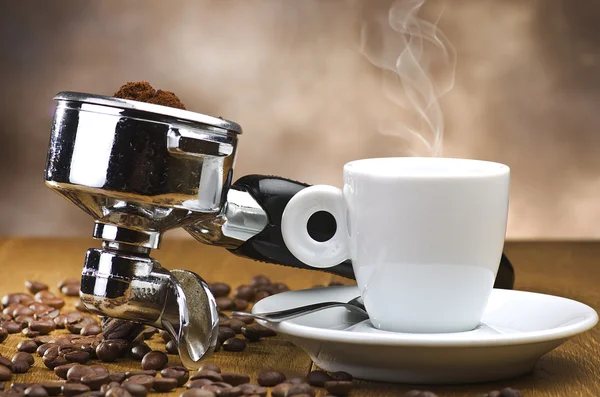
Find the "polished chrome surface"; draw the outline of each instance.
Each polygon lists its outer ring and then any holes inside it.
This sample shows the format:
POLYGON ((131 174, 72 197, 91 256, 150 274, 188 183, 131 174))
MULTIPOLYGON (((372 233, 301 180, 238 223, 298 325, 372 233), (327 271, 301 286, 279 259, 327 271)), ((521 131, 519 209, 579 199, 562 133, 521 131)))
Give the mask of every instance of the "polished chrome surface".
POLYGON ((183 364, 190 368, 198 368, 200 359, 213 350, 216 344, 218 329, 218 313, 215 301, 206 282, 194 273, 183 270, 174 270, 170 272, 160 266, 159 262, 146 255, 137 255, 127 252, 102 249, 89 249, 82 274, 80 297, 83 303, 91 312, 110 317, 151 325, 166 330, 177 343, 183 364))
POLYGON ((85 103, 70 97, 60 96, 55 113, 46 168, 46 185, 77 205, 101 223, 117 225, 125 229, 161 232, 209 217, 215 217, 221 210, 232 176, 238 134, 215 126, 168 117, 162 117, 136 109, 122 108, 122 101, 102 98, 102 105, 85 103))
MULTIPOLYGON (((124 243, 131 245, 143 247, 150 249, 159 247, 161 234, 160 232, 146 231, 139 231, 127 229, 112 225, 96 222, 94 227, 93 236, 95 238, 101 239, 105 242, 124 243)), ((118 249, 119 246, 114 246, 110 247, 118 249)))
POLYGON ((225 206, 221 214, 217 217, 204 219, 195 223, 184 226, 184 229, 192 235, 197 240, 206 244, 221 246, 230 249, 236 248, 252 237, 261 232, 267 225, 269 220, 267 215, 264 210, 248 192, 233 188, 228 191, 225 206))
POLYGON ((344 307, 355 314, 359 315, 364 319, 369 318, 361 296, 352 299, 346 303, 342 302, 322 302, 298 307, 279 311, 260 313, 232 312, 232 315, 238 317, 244 317, 257 319, 269 322, 275 323, 323 310, 335 307, 344 307))
POLYGON ((239 134, 241 134, 242 130, 239 124, 219 118, 185 110, 153 104, 131 100, 84 93, 64 91, 57 94, 54 99, 58 101, 77 102, 84 104, 99 105, 106 111, 110 110, 106 108, 114 108, 116 112, 141 112, 144 119, 155 119, 158 121, 170 123, 170 119, 204 124, 239 134))

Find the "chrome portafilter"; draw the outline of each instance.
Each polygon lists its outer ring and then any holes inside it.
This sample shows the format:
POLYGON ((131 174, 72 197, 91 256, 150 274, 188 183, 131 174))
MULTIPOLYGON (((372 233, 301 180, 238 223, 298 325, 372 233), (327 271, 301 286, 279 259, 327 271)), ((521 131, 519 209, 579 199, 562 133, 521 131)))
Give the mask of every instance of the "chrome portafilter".
MULTIPOLYGON (((159 248, 162 233, 173 228, 216 217, 220 213, 231 176, 239 126, 220 119, 162 106, 78 93, 61 93, 56 96, 57 101, 46 167, 46 185, 95 218, 93 237, 102 240, 102 248, 88 250, 82 273, 80 298, 89 310, 102 316, 155 326, 166 331, 177 344, 183 364, 190 368, 197 368, 202 357, 215 348, 218 329, 218 313, 215 301, 206 282, 199 276, 187 270, 167 270, 150 256, 151 249, 159 248)), ((134 327, 138 333, 143 327, 134 327)))

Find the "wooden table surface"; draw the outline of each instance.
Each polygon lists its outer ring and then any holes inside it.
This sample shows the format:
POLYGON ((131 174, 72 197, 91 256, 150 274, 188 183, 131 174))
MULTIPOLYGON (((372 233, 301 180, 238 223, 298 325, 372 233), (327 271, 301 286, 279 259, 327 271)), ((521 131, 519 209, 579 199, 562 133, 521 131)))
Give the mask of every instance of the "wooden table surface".
MULTIPOLYGON (((505 250, 516 269, 516 289, 558 295, 581 301, 600 311, 600 242, 507 242, 505 250)), ((533 373, 523 377, 495 384, 426 387, 441 396, 470 396, 509 385, 520 389, 525 396, 600 396, 600 329, 596 328, 567 342, 541 359, 533 373)), ((154 251, 154 256, 167 268, 179 268, 193 270, 210 282, 222 281, 234 286, 246 283, 256 274, 265 274, 273 280, 286 283, 293 289, 301 289, 333 281, 350 282, 318 271, 306 271, 265 264, 237 257, 223 249, 205 246, 190 240, 171 240, 167 237, 160 250, 154 251)), ((56 283, 65 278, 79 276, 86 248, 99 246, 98 242, 90 238, 62 239, 2 238, 0 242, 0 294, 25 290, 24 281, 29 279, 46 281, 56 293, 56 283)), ((304 376, 314 367, 308 355, 279 336, 252 344, 242 353, 220 351, 207 360, 220 366, 225 371, 249 374, 253 382, 262 368, 278 369, 289 376, 304 376)), ((414 386, 359 381, 351 396, 400 396, 414 386)), ((30 373, 12 376, 14 382, 57 379, 52 371, 46 369, 36 355, 36 362, 30 373)), ((20 335, 11 335, 0 347, 0 354, 10 357, 14 354, 20 335)), ((111 370, 140 369, 140 363, 126 360, 107 365, 111 370)), ((177 396, 182 389, 162 394, 166 397, 177 396)), ((151 345, 164 350, 164 345, 155 340, 151 345)), ((170 356, 170 365, 178 362, 177 356, 170 356)), ((319 390, 317 395, 324 395, 323 390, 319 390)))

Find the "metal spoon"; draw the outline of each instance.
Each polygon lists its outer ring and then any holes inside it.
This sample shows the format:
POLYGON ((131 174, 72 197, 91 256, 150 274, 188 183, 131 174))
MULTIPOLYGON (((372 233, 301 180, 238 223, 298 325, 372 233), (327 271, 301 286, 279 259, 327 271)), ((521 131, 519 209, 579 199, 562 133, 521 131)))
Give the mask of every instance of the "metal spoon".
POLYGON ((345 303, 341 302, 322 302, 303 306, 279 311, 259 313, 251 313, 236 311, 232 312, 232 315, 238 317, 249 317, 269 322, 279 322, 332 307, 344 307, 349 310, 366 318, 368 317, 362 298, 359 296, 345 303))

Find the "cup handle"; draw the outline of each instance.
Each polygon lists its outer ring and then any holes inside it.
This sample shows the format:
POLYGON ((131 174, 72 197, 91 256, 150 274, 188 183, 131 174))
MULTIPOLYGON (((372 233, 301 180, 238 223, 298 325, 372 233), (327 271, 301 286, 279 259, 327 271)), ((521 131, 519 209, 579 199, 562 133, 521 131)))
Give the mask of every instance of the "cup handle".
POLYGON ((285 243, 290 252, 299 260, 314 268, 326 268, 334 266, 349 258, 349 252, 344 205, 342 191, 335 187, 327 185, 315 185, 302 190, 292 197, 286 206, 282 215, 281 231, 285 243), (332 238, 323 242, 316 241, 309 235, 307 225, 310 218, 313 214, 320 211, 325 211, 331 214, 336 222, 336 231, 332 238))

